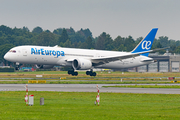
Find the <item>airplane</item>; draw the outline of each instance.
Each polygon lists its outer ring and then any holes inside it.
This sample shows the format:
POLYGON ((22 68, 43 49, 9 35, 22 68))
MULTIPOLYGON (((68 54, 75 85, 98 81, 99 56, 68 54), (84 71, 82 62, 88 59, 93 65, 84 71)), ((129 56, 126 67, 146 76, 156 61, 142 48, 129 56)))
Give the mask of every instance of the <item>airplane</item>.
POLYGON ((35 64, 39 68, 51 68, 55 66, 69 66, 73 68, 73 70, 69 70, 68 73, 74 76, 77 76, 78 74, 77 70, 87 70, 85 74, 92 76, 96 76, 96 72, 92 72, 94 68, 109 69, 119 69, 136 67, 149 64, 155 62, 152 58, 148 57, 148 53, 161 50, 165 48, 163 48, 152 50, 151 49, 154 40, 157 32, 158 28, 153 28, 141 42, 130 52, 109 51, 103 50, 91 50, 87 49, 67 48, 55 46, 54 47, 38 46, 30 45, 18 46, 11 49, 6 53, 4 57, 7 61, 14 62, 18 65, 19 63, 24 64, 35 64))

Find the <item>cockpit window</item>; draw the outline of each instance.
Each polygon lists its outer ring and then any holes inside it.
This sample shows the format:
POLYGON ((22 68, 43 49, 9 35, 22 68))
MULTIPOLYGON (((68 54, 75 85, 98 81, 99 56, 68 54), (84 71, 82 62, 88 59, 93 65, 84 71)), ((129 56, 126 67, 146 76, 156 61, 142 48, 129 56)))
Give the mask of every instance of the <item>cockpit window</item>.
POLYGON ((8 52, 16 53, 16 50, 11 50, 8 52))

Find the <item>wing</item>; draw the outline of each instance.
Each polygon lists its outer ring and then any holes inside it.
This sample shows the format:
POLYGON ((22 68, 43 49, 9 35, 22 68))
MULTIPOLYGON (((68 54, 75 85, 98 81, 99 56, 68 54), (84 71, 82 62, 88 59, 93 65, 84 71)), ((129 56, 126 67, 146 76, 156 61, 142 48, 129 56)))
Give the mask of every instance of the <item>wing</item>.
POLYGON ((98 58, 92 58, 91 60, 94 65, 99 65, 111 62, 115 61, 120 60, 131 58, 133 58, 141 55, 141 54, 153 52, 165 49, 169 48, 167 47, 165 48, 161 48, 147 51, 143 52, 133 53, 130 52, 124 55, 111 56, 98 58))

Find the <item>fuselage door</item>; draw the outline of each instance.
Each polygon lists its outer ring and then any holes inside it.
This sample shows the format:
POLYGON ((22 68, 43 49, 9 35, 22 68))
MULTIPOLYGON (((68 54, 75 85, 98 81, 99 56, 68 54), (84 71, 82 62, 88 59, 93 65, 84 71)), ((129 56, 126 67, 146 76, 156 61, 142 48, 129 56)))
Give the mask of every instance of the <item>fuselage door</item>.
POLYGON ((23 50, 23 56, 27 56, 27 49, 23 49, 22 52, 23 50))

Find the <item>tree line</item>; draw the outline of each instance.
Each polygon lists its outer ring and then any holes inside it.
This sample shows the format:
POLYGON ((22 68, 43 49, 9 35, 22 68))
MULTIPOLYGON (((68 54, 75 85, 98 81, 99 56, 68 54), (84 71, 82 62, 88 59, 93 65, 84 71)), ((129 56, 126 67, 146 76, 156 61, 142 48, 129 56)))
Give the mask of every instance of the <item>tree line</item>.
MULTIPOLYGON (((72 28, 60 28, 56 29, 52 32, 48 30, 44 30, 40 27, 39 26, 35 27, 31 32, 27 27, 19 28, 11 28, 7 26, 1 24, 0 29, 0 47, 1 51, 0 56, 0 61, 6 64, 7 64, 7 60, 6 62, 3 57, 6 52, 11 48, 15 46, 26 45, 30 45, 49 46, 53 46, 57 45, 63 47, 77 48, 90 49, 104 50, 119 51, 131 51, 143 38, 144 37, 140 37, 136 39, 135 40, 132 36, 124 37, 118 36, 114 39, 108 34, 106 32, 102 32, 98 37, 93 38, 92 33, 88 28, 86 29, 81 29, 78 31, 76 31, 72 28)), ((180 53, 180 41, 178 40, 171 40, 166 36, 162 36, 157 39, 155 39, 153 44, 152 49, 165 47, 170 46, 169 52, 173 53, 180 53)), ((161 51, 161 53, 162 53, 166 51, 161 51)))

